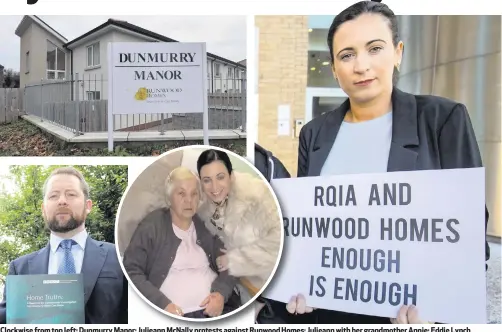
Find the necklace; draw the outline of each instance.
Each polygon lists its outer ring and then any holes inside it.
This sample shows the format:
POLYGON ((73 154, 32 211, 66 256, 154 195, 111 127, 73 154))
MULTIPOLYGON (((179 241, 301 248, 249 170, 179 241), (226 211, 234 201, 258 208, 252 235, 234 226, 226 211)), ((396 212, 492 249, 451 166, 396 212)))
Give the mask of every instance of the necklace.
POLYGON ((224 229, 224 222, 222 222, 220 226, 216 224, 217 221, 224 216, 224 210, 226 206, 228 199, 228 195, 223 201, 218 203, 214 202, 213 203, 216 207, 212 217, 211 218, 211 223, 220 231, 224 229))

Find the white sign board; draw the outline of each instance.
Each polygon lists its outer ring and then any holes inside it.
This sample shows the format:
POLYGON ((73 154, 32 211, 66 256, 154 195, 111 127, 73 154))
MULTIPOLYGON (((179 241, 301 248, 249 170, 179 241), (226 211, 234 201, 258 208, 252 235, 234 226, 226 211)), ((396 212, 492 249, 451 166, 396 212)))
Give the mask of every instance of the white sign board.
POLYGON ((207 83, 207 56, 205 43, 151 42, 119 42, 108 44, 109 86, 108 105, 109 121, 108 125, 109 141, 113 132, 113 114, 122 114, 189 113, 204 113, 204 128, 205 144, 209 144, 207 137, 208 130, 207 117, 208 108, 207 83))
POLYGON ((446 323, 486 323, 485 238, 485 211, 484 168, 450 170, 403 172, 274 180, 272 184, 280 203, 284 217, 285 239, 283 252, 279 268, 263 296, 287 303, 293 295, 302 294, 307 298, 307 306, 384 317, 396 317, 400 306, 414 304, 418 309, 422 320, 446 323))
POLYGON ((290 120, 290 105, 279 105, 278 110, 278 136, 289 136, 290 132, 290 125, 291 127, 290 120))

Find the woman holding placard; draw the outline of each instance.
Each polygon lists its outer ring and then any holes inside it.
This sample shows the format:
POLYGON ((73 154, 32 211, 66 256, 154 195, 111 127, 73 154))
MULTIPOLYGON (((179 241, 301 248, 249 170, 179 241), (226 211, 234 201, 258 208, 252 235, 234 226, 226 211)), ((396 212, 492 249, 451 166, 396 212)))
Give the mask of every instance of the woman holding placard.
MULTIPOLYGON (((349 98, 339 108, 315 118, 302 128, 299 139, 298 177, 441 169, 482 167, 482 161, 475 136, 466 107, 459 103, 438 96, 421 96, 405 93, 395 87, 400 69, 404 47, 399 38, 396 16, 386 5, 373 1, 362 1, 349 7, 336 16, 330 28, 327 40, 330 52, 333 75, 349 98)), ((416 308, 403 306, 399 311, 397 318, 378 317, 327 310, 314 310, 306 305, 305 297, 300 294, 293 296, 285 308, 275 304, 273 310, 287 323, 293 323, 301 313, 303 323, 359 324, 364 323, 423 323, 416 308)), ((489 259, 489 249, 486 243, 486 259, 489 259)), ((487 211, 485 223, 489 220, 487 211)))

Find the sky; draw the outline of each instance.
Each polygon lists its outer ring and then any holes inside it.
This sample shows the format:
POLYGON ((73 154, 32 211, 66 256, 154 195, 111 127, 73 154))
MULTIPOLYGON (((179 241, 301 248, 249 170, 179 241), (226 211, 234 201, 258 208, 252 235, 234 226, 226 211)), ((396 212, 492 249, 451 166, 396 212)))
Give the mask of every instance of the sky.
MULTIPOLYGON (((206 51, 236 62, 246 59, 246 16, 120 16, 53 16, 39 15, 40 18, 70 41, 106 22, 110 18, 127 21, 143 28, 182 42, 207 42, 206 51)), ((23 16, 8 15, 10 16, 2 16, 0 28, 0 43, 2 50, 0 54, 0 64, 7 68, 11 68, 19 72, 20 62, 19 58, 20 48, 20 38, 14 34, 23 16)))

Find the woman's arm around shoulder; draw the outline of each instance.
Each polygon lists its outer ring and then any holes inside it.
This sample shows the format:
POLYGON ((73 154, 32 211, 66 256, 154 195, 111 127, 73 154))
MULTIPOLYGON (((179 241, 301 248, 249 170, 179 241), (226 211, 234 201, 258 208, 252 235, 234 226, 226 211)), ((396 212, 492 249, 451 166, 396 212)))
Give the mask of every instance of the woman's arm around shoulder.
POLYGON ((242 222, 253 226, 251 232, 251 228, 245 228, 250 232, 249 237, 253 240, 241 245, 238 245, 227 252, 229 263, 229 270, 232 275, 241 277, 252 276, 267 276, 273 271, 280 251, 282 231, 282 222, 280 219, 279 209, 273 196, 267 185, 260 179, 255 179, 246 186, 248 191, 245 198, 237 204, 242 204, 246 205, 244 213, 240 217, 242 222))

